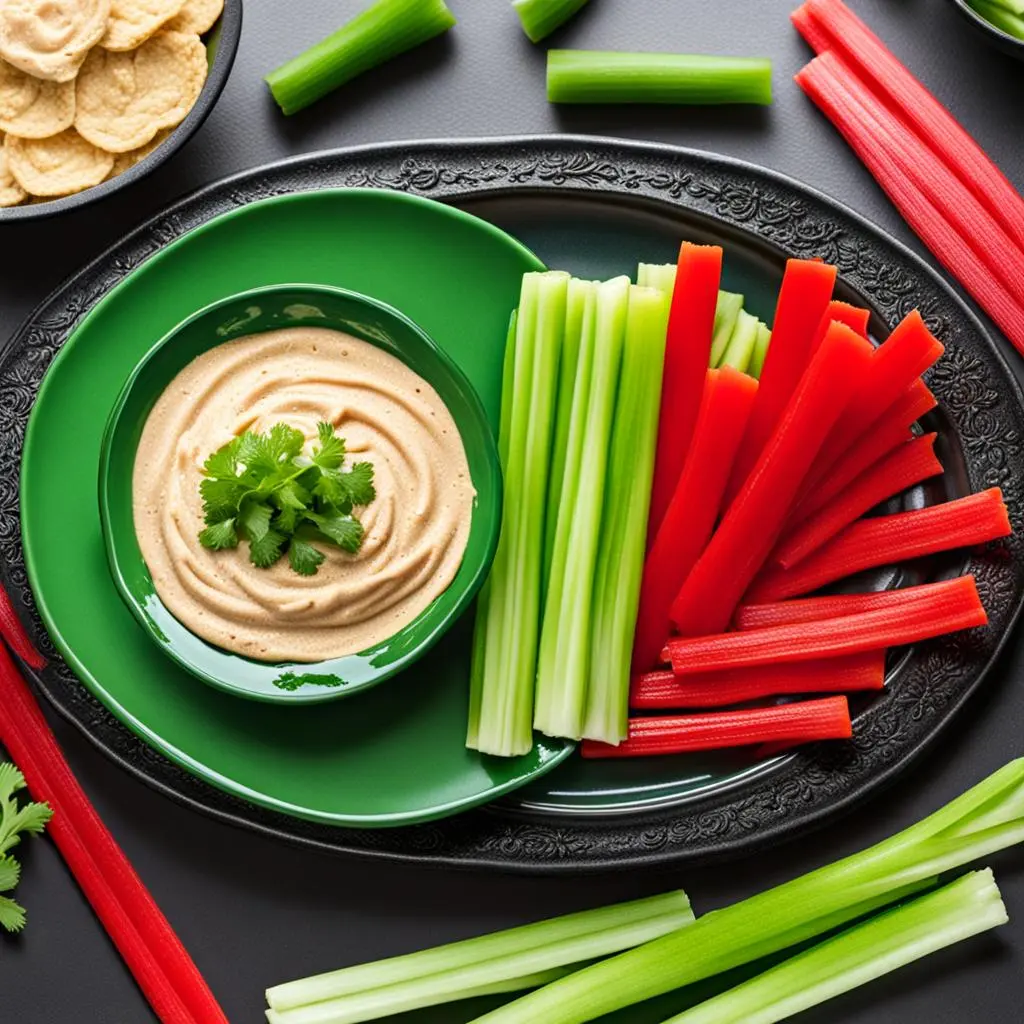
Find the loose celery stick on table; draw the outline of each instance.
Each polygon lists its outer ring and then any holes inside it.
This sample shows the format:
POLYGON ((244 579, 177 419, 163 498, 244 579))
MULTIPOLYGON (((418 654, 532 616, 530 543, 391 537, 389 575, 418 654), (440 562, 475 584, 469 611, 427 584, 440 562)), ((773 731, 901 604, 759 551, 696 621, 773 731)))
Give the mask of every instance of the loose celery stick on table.
POLYGON ((640 103, 698 105, 745 103, 767 105, 771 103, 771 62, 766 59, 675 54, 572 50, 552 50, 548 52, 547 87, 549 101, 555 103, 640 103))
POLYGON ((287 116, 296 113, 358 75, 445 32, 457 22, 443 0, 378 0, 373 5, 355 17, 333 34, 269 74, 266 80, 276 101, 287 116))
POLYGON ((588 0, 513 0, 513 6, 520 19, 524 31, 532 42, 539 42, 572 17, 585 6, 588 0))

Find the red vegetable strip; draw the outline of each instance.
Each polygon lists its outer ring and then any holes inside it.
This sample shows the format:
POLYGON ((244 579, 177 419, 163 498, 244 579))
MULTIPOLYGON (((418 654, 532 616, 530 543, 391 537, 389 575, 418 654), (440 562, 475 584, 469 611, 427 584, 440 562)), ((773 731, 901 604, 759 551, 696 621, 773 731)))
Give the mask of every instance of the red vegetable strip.
POLYGON ((867 469, 913 436, 909 427, 937 405, 936 399, 924 383, 918 379, 876 422, 869 433, 836 462, 829 473, 815 484, 814 488, 798 501, 796 508, 790 518, 790 528, 802 522, 835 499, 867 469))
POLYGON ((785 568, 791 568, 826 543, 842 530, 880 503, 924 480, 942 474, 943 468, 934 452, 935 432, 915 438, 899 446, 855 479, 847 489, 781 539, 775 550, 772 560, 785 568))
POLYGON ((769 569, 754 585, 748 598, 752 601, 773 601, 809 593, 825 585, 868 568, 886 565, 935 553, 983 543, 1010 535, 1011 528, 1000 490, 994 488, 962 498, 922 509, 862 520, 848 527, 823 547, 790 569, 769 569))
POLYGON ((755 467, 677 595, 671 610, 673 621, 683 635, 700 635, 724 630, 753 578, 764 564, 784 526, 793 501, 825 435, 838 418, 871 361, 871 345, 843 324, 832 323, 806 370, 784 416, 755 467))
POLYGON ((816 700, 790 703, 760 708, 702 713, 698 714, 630 719, 628 738, 618 746, 586 740, 581 744, 581 756, 589 758, 648 756, 733 747, 773 741, 804 742, 831 739, 848 739, 853 735, 847 700, 843 695, 816 700))
POLYGON ((956 579, 891 590, 857 594, 840 594, 741 606, 733 622, 738 630, 759 629, 814 621, 879 610, 884 610, 898 616, 907 605, 914 605, 923 600, 937 601, 949 595, 955 595, 963 585, 956 579))
POLYGON ((757 391, 757 381, 731 368, 707 370, 703 397, 691 447, 672 499, 645 562, 632 664, 637 671, 657 665, 660 652, 670 632, 670 607, 681 586, 710 539, 721 508, 722 497, 735 454, 743 434, 757 391))
POLYGON ((866 309, 860 308, 839 300, 833 300, 829 303, 819 328, 819 337, 816 342, 815 349, 828 327, 829 322, 834 321, 843 323, 862 337, 868 339, 868 327, 870 319, 870 312, 866 309))
POLYGON ((800 382, 818 344, 824 336, 819 330, 829 304, 837 273, 835 267, 820 261, 790 259, 787 263, 778 298, 772 330, 772 339, 759 380, 759 390, 746 432, 735 461, 726 491, 724 506, 728 507, 737 496, 778 426, 800 382))
POLYGON ((4 647, 0 644, 0 740, 22 769, 34 798, 49 803, 55 813, 48 829, 69 867, 159 1018, 167 1024, 227 1024, 227 1020, 185 949, 74 778, 35 699, 4 647))
POLYGON ((675 638, 667 644, 664 654, 678 675, 729 670, 747 666, 836 657, 907 644, 984 624, 988 621, 972 576, 958 577, 947 590, 907 602, 898 616, 886 608, 811 622, 692 638, 675 638))
POLYGON ((950 113, 885 46, 863 21, 839 0, 809 0, 791 16, 797 28, 816 51, 833 50, 899 115, 901 120, 934 150, 946 166, 955 171, 976 196, 1003 225, 1019 245, 1024 239, 1024 200, 978 144, 950 113))
POLYGON ((783 664, 753 666, 728 672, 716 672, 680 677, 668 670, 647 673, 634 678, 631 688, 630 707, 640 710, 725 706, 777 695, 872 690, 883 689, 885 673, 885 651, 881 649, 845 657, 783 664))
POLYGON ((0 638, 7 643, 17 656, 34 669, 42 669, 47 661, 35 647, 23 626, 6 591, 0 586, 0 638))
POLYGON ((797 82, 829 119, 859 157, 908 223, 949 272, 955 276, 986 311, 1015 346, 1024 352, 1024 307, 991 271, 966 238, 949 222, 949 205, 940 210, 892 157, 878 125, 857 100, 849 86, 851 80, 831 75, 818 58, 797 75, 797 82))
POLYGON ((648 524, 648 542, 652 543, 673 495, 691 443, 700 405, 706 370, 709 362, 722 265, 722 249, 717 246, 699 246, 684 242, 680 249, 668 325, 654 475, 648 524))

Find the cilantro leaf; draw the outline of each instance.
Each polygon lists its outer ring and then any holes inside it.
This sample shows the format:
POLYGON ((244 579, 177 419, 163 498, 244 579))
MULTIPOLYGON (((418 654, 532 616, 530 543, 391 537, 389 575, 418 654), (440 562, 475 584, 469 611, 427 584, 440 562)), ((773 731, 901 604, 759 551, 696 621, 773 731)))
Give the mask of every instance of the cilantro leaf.
POLYGON ((259 568, 268 568, 277 562, 282 555, 284 545, 287 539, 283 534, 271 529, 266 532, 260 539, 250 541, 250 561, 259 568))
POLYGON ((246 535, 251 542, 257 542, 263 539, 270 529, 270 523, 273 511, 269 504, 257 500, 247 499, 242 505, 238 521, 238 525, 244 529, 246 535))
POLYGON ((289 462, 301 453, 305 440, 303 434, 298 430, 283 423, 279 423, 272 428, 267 439, 267 450, 277 463, 289 462))
POLYGON ((366 462, 353 463, 351 468, 342 475, 350 500, 354 506, 364 506, 369 504, 376 498, 376 492, 373 485, 374 469, 372 463, 366 462))
POLYGON ((26 915, 25 910, 14 900, 4 896, 0 896, 0 927, 13 934, 21 931, 25 927, 26 915))
POLYGON ((9 892, 15 888, 19 880, 20 874, 20 866, 16 860, 12 857, 4 855, 0 857, 0 892, 9 892))
POLYGON ((237 548, 238 538, 235 526, 235 518, 230 518, 209 526, 199 533, 199 539, 202 546, 211 550, 221 550, 237 548))
POLYGON ((247 492, 246 486, 241 481, 216 478, 205 478, 200 485, 200 492, 203 502, 204 518, 207 525, 213 525, 236 516, 241 499, 247 492))
POLYGON ((297 538, 293 538, 290 544, 288 553, 290 566, 297 573, 304 576, 311 576, 316 575, 319 565, 325 561, 325 555, 310 544, 297 538))
POLYGON ((364 531, 361 523, 350 514, 336 513, 321 514, 309 513, 306 517, 312 521, 323 534, 344 550, 350 553, 356 553, 361 545, 364 531))
MULTIPOLYGON (((19 843, 22 834, 40 834, 53 814, 47 804, 28 802, 20 805, 17 794, 26 787, 24 777, 14 765, 9 763, 0 763, 0 892, 10 892, 17 884, 20 877, 20 865, 7 852, 19 843)), ((0 896, 0 928, 12 932, 19 932, 25 926, 25 911, 17 902, 6 896, 0 896)))
POLYGON ((343 481, 344 474, 336 470, 324 470, 313 490, 314 495, 319 498, 324 505, 331 506, 345 512, 351 512, 351 505, 348 501, 348 491, 343 481))
POLYGON ((239 474, 239 464, 245 460, 239 454, 245 438, 252 435, 241 435, 211 454, 204 464, 204 472, 209 477, 222 480, 234 480, 239 474))
POLYGON ((345 441, 336 435, 332 425, 322 421, 318 426, 318 432, 319 446, 314 448, 312 459, 313 463, 322 470, 336 470, 340 468, 345 454, 345 441))
POLYGON ((283 484, 270 497, 279 509, 289 508, 298 511, 306 510, 310 502, 310 492, 303 487, 297 480, 290 480, 283 484))

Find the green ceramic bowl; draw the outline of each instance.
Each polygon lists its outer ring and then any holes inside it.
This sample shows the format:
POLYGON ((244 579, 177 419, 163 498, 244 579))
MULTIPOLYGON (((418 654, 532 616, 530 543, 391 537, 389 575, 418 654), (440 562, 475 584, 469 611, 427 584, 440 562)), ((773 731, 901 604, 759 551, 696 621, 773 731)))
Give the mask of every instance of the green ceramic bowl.
POLYGON ((413 322, 389 306, 353 292, 320 285, 279 285, 246 291, 209 305, 170 331, 144 357, 125 384, 108 420, 103 440, 99 471, 99 507, 109 569, 121 597, 156 645, 196 677, 226 692, 260 701, 296 704, 316 703, 351 695, 395 675, 429 650, 465 610, 479 590, 494 557, 501 522, 502 476, 494 438, 480 399, 461 369, 413 322), (227 652, 194 635, 169 612, 156 592, 138 546, 132 513, 132 475, 139 440, 150 411, 171 380, 193 359, 213 347, 239 337, 289 327, 333 328, 352 334, 396 356, 437 390, 459 429, 477 496, 465 556, 452 584, 413 621, 389 639, 360 653, 312 664, 258 662, 227 652))

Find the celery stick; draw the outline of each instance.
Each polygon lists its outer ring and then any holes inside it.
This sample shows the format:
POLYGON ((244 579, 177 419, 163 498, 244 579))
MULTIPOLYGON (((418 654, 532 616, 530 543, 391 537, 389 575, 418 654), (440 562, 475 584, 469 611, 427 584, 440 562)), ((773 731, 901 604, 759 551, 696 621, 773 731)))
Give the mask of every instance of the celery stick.
POLYGON ((586 4, 589 0, 513 0, 513 5, 520 19, 524 31, 531 41, 536 43, 544 38, 572 17, 586 4))
POLYGON ((773 1024, 881 977, 931 953, 1008 922, 1006 910, 990 870, 972 872, 935 892, 921 897, 848 930, 742 984, 670 1019, 666 1024, 773 1024))
POLYGON ((637 286, 655 288, 671 296, 674 289, 677 270, 677 264, 648 264, 642 263, 638 265, 637 286))
POLYGON ((266 80, 276 101, 287 116, 296 113, 358 75, 446 31, 457 22, 443 0, 378 0, 373 5, 352 19, 339 30, 266 76, 266 80))
POLYGON ((992 25, 1007 34, 1017 39, 1024 40, 1024 17, 1002 6, 982 0, 968 0, 969 6, 984 19, 992 25))
POLYGON ((632 286, 630 292, 621 378, 612 433, 607 492, 601 531, 605 542, 594 591, 589 684, 583 735, 615 744, 626 737, 628 713, 629 675, 645 549, 646 530, 653 473, 670 297, 659 289, 632 286))
POLYGON ((721 360, 720 366, 729 366, 741 372, 746 372, 750 364, 756 343, 759 323, 757 319, 741 309, 738 315, 736 324, 721 360))
POLYGON ((477 980, 480 985, 516 980, 522 976, 604 954, 587 952, 588 948, 607 951, 624 948, 637 934, 659 935, 694 920, 686 892, 675 890, 660 895, 569 914, 401 956, 363 964, 268 988, 266 996, 271 1009, 284 1011, 368 992, 385 991, 419 980, 444 977, 488 964, 487 979, 477 980), (543 953, 541 966, 533 967, 533 955, 543 953))
POLYGON ((720 290, 717 303, 714 324, 714 330, 709 365, 713 368, 720 365, 736 325, 739 315, 743 308, 744 296, 739 294, 720 290))
POLYGON ((1019 816, 1024 782, 1024 759, 1018 759, 916 825, 869 849, 697 920, 693 925, 568 976, 477 1019, 479 1024, 578 1024, 769 955, 859 916, 865 901, 895 899, 908 887, 1002 849, 1024 842, 1024 818, 1019 816), (956 834, 982 814, 992 823, 984 830, 956 834))
POLYGON ((536 671, 546 503, 559 365, 565 322, 568 275, 560 272, 524 274, 517 324, 511 394, 503 394, 503 402, 510 402, 503 524, 496 557, 491 570, 486 619, 476 626, 486 632, 474 642, 474 652, 485 652, 479 695, 479 722, 468 730, 467 741, 480 751, 500 756, 525 755, 532 747, 533 683, 536 671))
POLYGON ((601 522, 612 427, 626 325, 630 280, 625 276, 597 285, 592 331, 582 333, 550 578, 540 638, 534 727, 548 735, 579 739, 582 732, 589 672, 590 637, 595 575, 600 555, 601 522))
POLYGON ((1018 16, 1024 16, 1024 0, 982 0, 990 5, 1006 10, 1018 16))
POLYGON ((655 53, 636 53, 570 50, 550 50, 548 54, 547 91, 549 101, 555 103, 646 103, 699 105, 736 103, 771 104, 771 61, 762 59, 655 53))
POLYGON ((545 529, 545 552, 543 577, 545 592, 550 574, 553 554, 558 511, 560 507, 572 408, 572 398, 576 378, 584 316, 588 306, 594 302, 596 283, 573 278, 569 281, 567 297, 565 332, 559 378, 556 421, 551 463, 550 491, 545 529))
POLYGON ((763 368, 771 337, 771 331, 763 322, 759 322, 757 335, 748 372, 758 380, 763 368))

